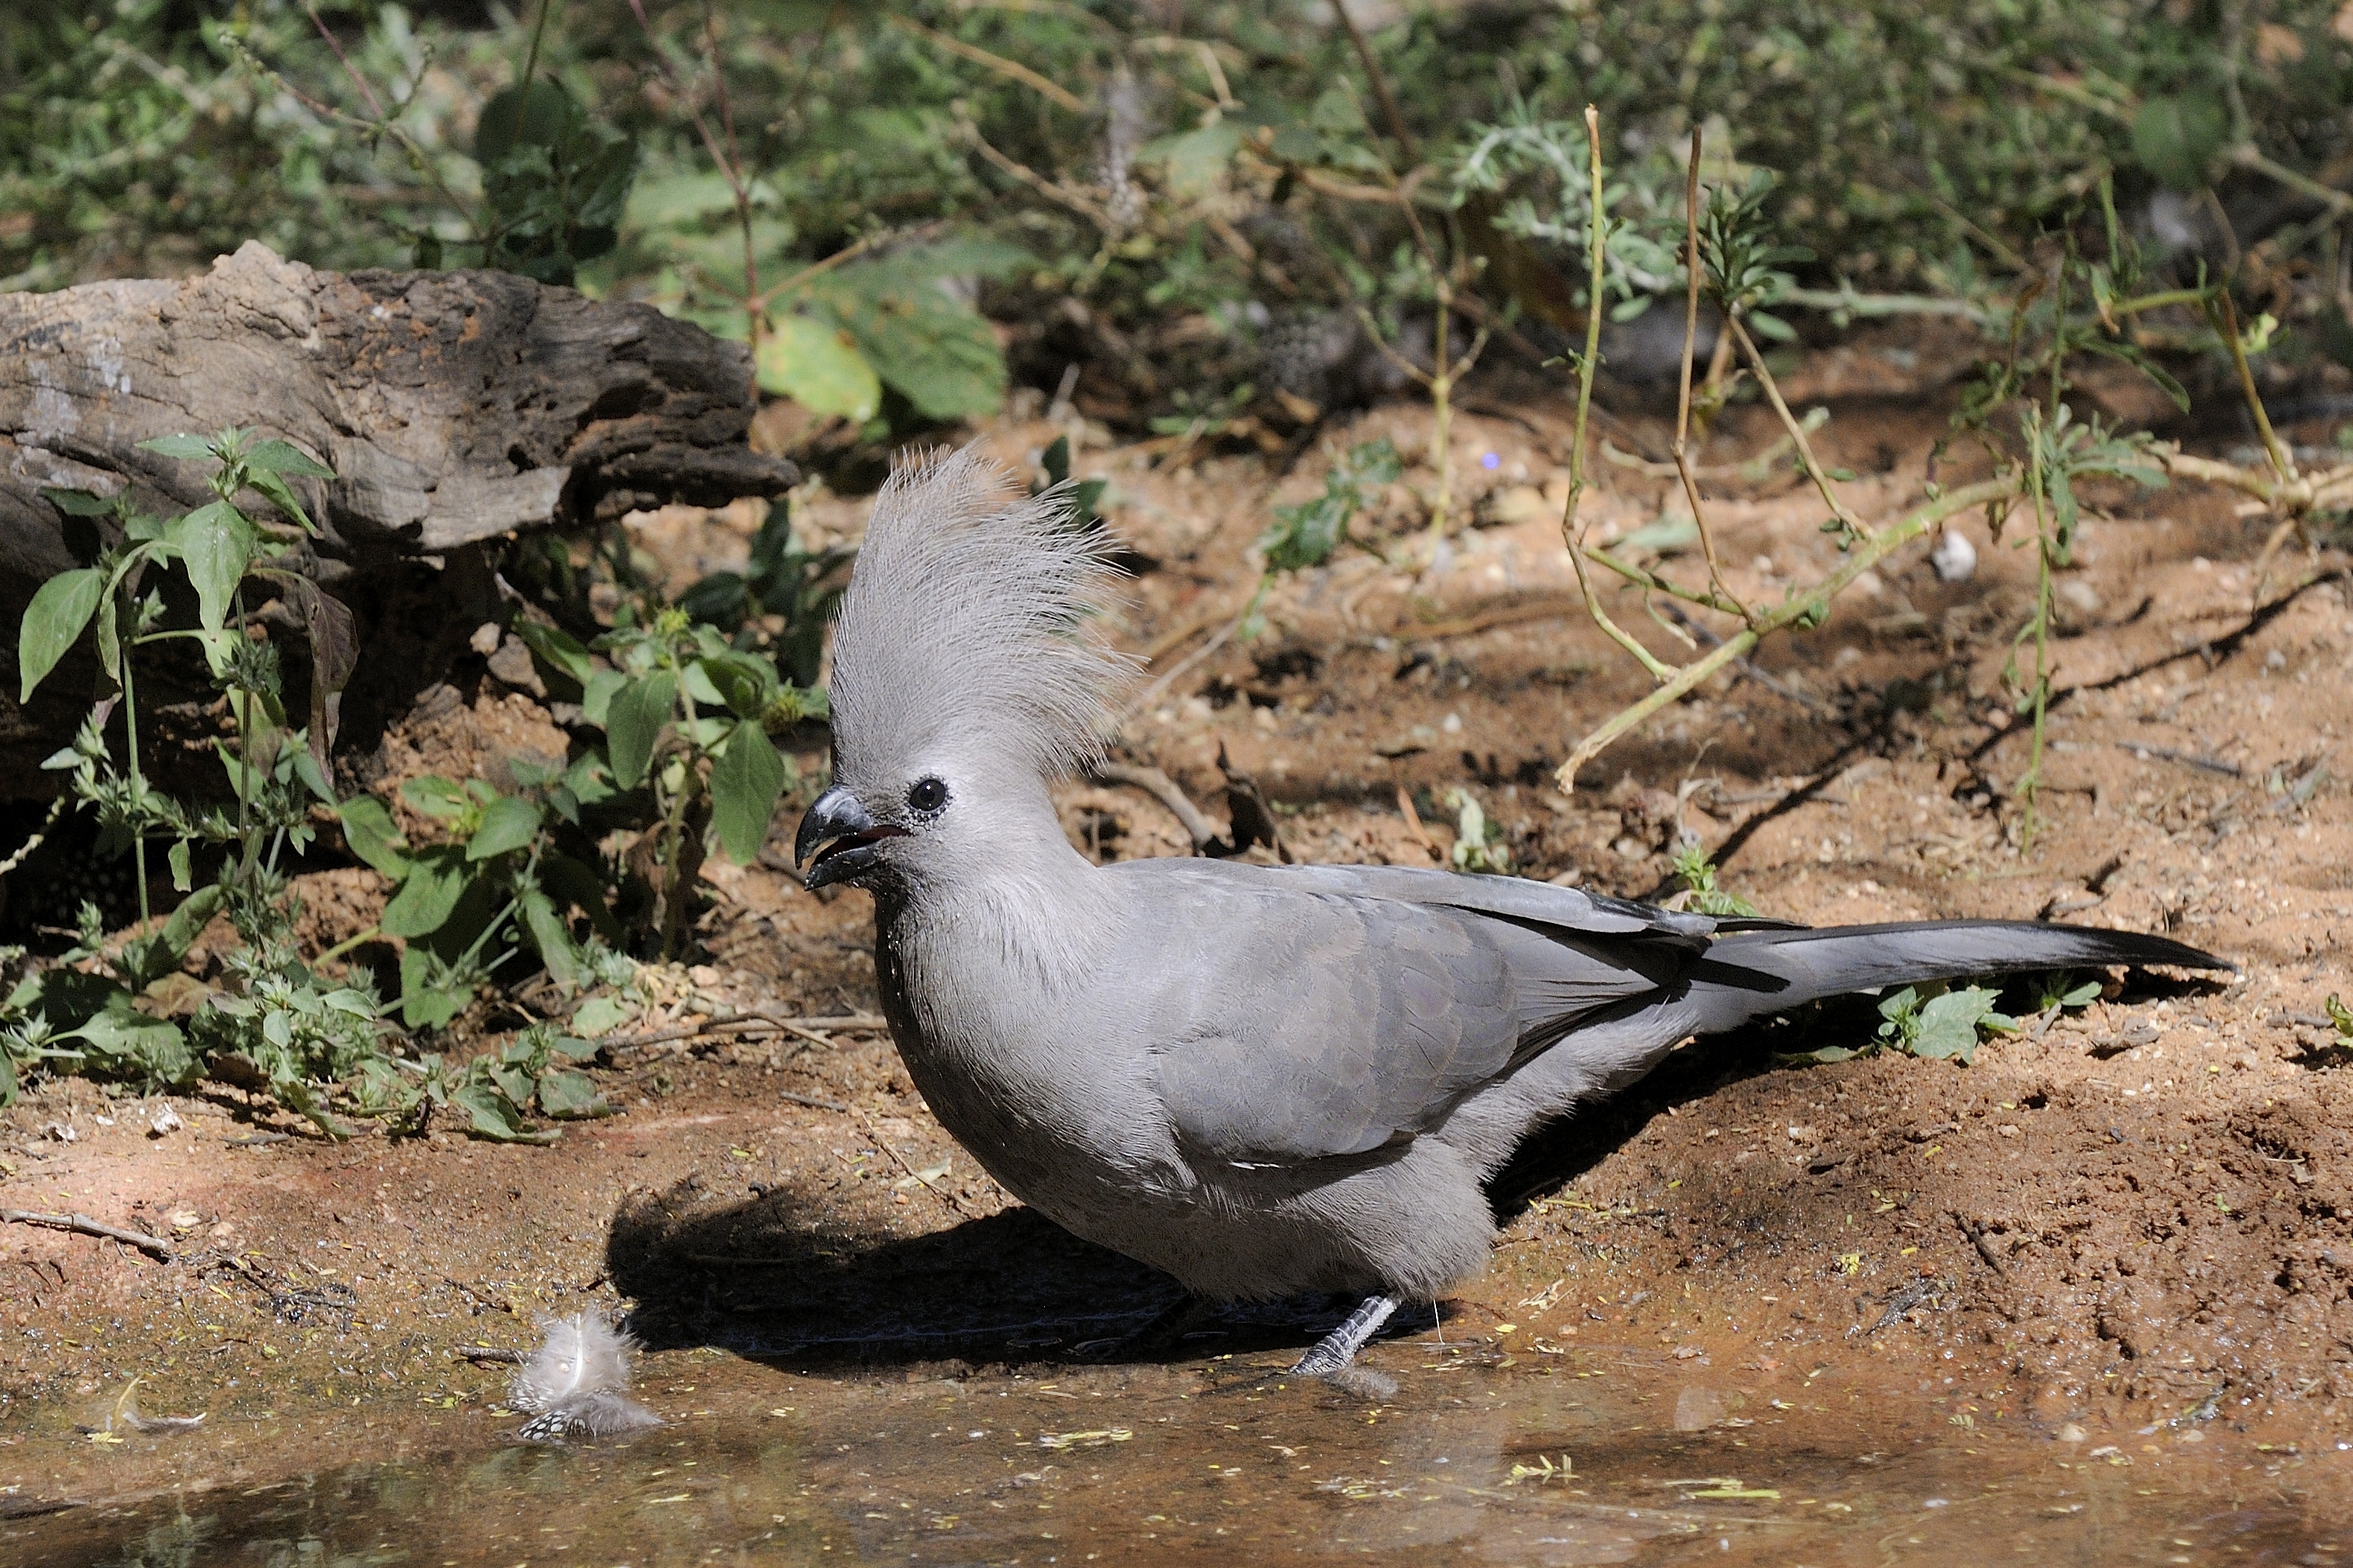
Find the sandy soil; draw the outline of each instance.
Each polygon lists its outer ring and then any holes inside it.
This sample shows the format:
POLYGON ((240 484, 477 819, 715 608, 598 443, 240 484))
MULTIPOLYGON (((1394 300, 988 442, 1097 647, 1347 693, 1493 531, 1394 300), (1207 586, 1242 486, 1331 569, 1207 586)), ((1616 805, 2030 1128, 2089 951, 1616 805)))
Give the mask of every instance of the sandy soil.
MULTIPOLYGON (((1219 752, 1258 781, 1301 859, 1434 864, 1451 844, 1455 788, 1501 823, 1519 870, 1642 896, 1669 889, 1664 845, 1683 826, 1718 851, 1725 883, 1774 914, 1812 922, 2038 914, 2179 935, 2242 965, 2229 983, 2119 974, 2098 1003, 1988 1045, 1972 1066, 1884 1057, 1811 1066, 1787 1054, 1866 1038, 1877 1018, 1859 1005, 1684 1049, 1642 1087, 1541 1137, 1498 1190, 1508 1220, 1491 1270, 1447 1304, 1449 1342, 1713 1359, 1757 1398, 1799 1398, 1827 1366, 1965 1424, 2000 1425, 2143 1463, 2210 1437, 2270 1476, 2337 1442, 2353 1399, 2353 1101, 2324 998, 2353 992, 2353 821, 2340 730, 2353 714, 2353 588, 2341 553, 2255 563, 2269 521, 2196 489, 2102 492, 2066 580, 2042 833, 2022 858, 2015 789, 2027 752, 1998 676, 2031 589, 2027 559, 1967 518, 1982 565, 1968 584, 1939 584, 1917 546, 1870 575, 1823 628, 1767 645, 1760 680, 1720 680, 1607 755, 1566 795, 1550 776, 1578 734, 1644 689, 1641 675, 1577 612, 1556 529, 1567 410, 1498 397, 1458 420, 1458 466, 1476 520, 1419 574, 1356 551, 1275 592, 1260 641, 1217 640, 1252 587, 1243 552, 1275 502, 1317 490, 1324 460, 1208 457, 1174 468, 1081 434, 1081 472, 1107 475, 1115 522, 1149 562, 1119 634, 1154 659, 1124 743, 1222 816, 1219 752)), ((10 1224, 0 1238, 0 1514, 194 1481, 226 1484, 297 1470, 373 1428, 495 1427, 506 1369, 463 1360, 459 1345, 525 1343, 534 1312, 630 1306, 664 1387, 714 1347, 826 1364, 1049 1362, 1148 1317, 1173 1288, 1014 1207, 931 1121, 883 1037, 859 1025, 691 1035, 731 1013, 840 1019, 874 1006, 865 896, 811 896, 765 865, 714 868, 700 963, 646 972, 630 1023, 599 1070, 621 1113, 533 1149, 431 1136, 328 1144, 227 1088, 166 1101, 53 1081, 0 1117, 0 1208, 72 1212, 170 1238, 171 1263, 107 1241, 10 1224), (202 1412, 243 1439, 119 1442, 126 1399, 151 1415, 202 1412)), ((380 790, 421 770, 485 772, 563 742, 532 700, 476 666, 392 733, 367 770, 380 790)), ((1942 409, 1860 376, 1850 352, 1816 370, 1838 413, 1819 440, 1868 517, 1916 500, 1942 409)), ((1717 524, 1736 590, 1771 598, 1833 560, 1814 501, 1782 478, 1724 489, 1717 524)), ((1073 837, 1103 858, 1184 852, 1175 818, 1134 790, 1074 783, 1061 796, 1073 837)), ((683 576, 743 557, 748 513, 648 518, 642 542, 683 576)), ((337 868, 301 883, 322 937, 363 929, 384 894, 368 870, 337 868)), ((1303 1344, 1322 1308, 1234 1317, 1180 1352, 1303 1344)), ((1594 514, 1622 532, 1657 517, 1671 480, 1607 465, 1594 514)), ((1401 556, 1421 515, 1415 471, 1364 532, 1401 556)), ((1399 405, 1325 437, 1426 443, 1427 410, 1399 405)), ((802 516, 818 538, 855 538, 866 501, 812 492, 802 516)), ((1771 433, 1736 410, 1702 460, 1736 463, 1771 433)), ((477 1007, 463 1048, 494 1042, 526 1016, 512 997, 477 1007)), ((1056 432, 1016 418, 980 434, 1017 463, 1056 432)), ((1603 427, 1620 450, 1663 449, 1662 426, 1632 415, 1603 427)), ((1670 658, 1668 637, 1623 598, 1617 613, 1670 658)))

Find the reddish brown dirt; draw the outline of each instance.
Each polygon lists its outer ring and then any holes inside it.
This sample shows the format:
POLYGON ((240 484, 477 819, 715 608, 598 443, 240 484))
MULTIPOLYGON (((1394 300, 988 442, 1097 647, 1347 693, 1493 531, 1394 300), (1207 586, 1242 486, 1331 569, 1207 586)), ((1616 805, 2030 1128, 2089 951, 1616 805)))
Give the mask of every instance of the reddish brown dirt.
MULTIPOLYGON (((1685 1049, 1639 1089, 1543 1136, 1511 1173, 1494 1267, 1451 1302, 1448 1337, 1514 1352, 1709 1359, 1736 1400, 1804 1402, 1823 1370, 1963 1424, 2031 1432, 2159 1467, 2183 1444, 2274 1479, 2342 1432, 2353 1390, 2353 1111, 2326 996, 2353 993, 2353 807, 2343 777, 2353 612, 2343 555, 2288 552, 2256 571, 2267 521, 2195 489, 2102 493, 2061 587, 2058 687, 2038 834, 2021 855, 2026 738, 1999 680, 2032 586, 2028 559, 1965 519, 1983 564, 1968 584, 1938 584, 1915 545, 1865 579, 1824 628, 1767 645, 1759 660, 1784 689, 1720 679, 1605 756, 1565 795, 1550 775, 1577 738, 1647 684, 1577 610, 1557 530, 1565 410, 1476 405, 1456 426, 1470 528, 1419 574, 1360 552, 1276 589, 1260 641, 1217 640, 1254 584, 1243 553, 1275 502, 1315 490, 1324 464, 1217 457, 1172 468, 1082 437, 1080 470, 1109 477, 1116 524, 1151 559, 1119 633, 1155 658, 1124 744, 1219 812, 1219 749, 1260 783, 1302 859, 1433 864, 1453 839, 1447 792, 1466 788, 1502 826, 1519 870, 1642 896, 1667 889, 1666 844, 1679 825, 1718 851, 1725 883, 1777 915, 1814 922, 2041 913, 2182 936, 2242 966, 2227 984, 2132 974, 2080 1014, 2040 1017, 1967 1066, 1892 1057, 1793 1066, 1782 1054, 1870 1036, 1867 1005, 1685 1049)), ((1169 1298, 1165 1280, 1069 1239, 1008 1201, 929 1119, 883 1038, 853 1027, 617 1047, 602 1074, 621 1114, 533 1149, 431 1137, 328 1145, 229 1089, 171 1101, 182 1127, 156 1132, 159 1102, 53 1081, 0 1117, 0 1207, 78 1213, 173 1237, 179 1261, 21 1225, 0 1230, 0 1504, 297 1471, 370 1421, 487 1423, 505 1373, 452 1357, 464 1342, 521 1342, 532 1312, 628 1303, 657 1349, 792 1350, 805 1362, 1044 1361, 1136 1322, 1169 1298), (200 1451, 90 1440, 132 1378, 148 1413, 206 1410, 232 1433, 200 1451), (328 1436, 289 1439, 290 1411, 328 1436)), ((763 1005, 806 1017, 873 1006, 864 895, 811 897, 775 868, 716 866, 702 965, 646 972, 631 1037, 763 1005)), ((533 702, 488 676, 431 697, 379 758, 384 783, 426 770, 495 775, 506 757, 562 745, 533 702)), ((1714 514, 1731 585, 1766 600, 1831 565, 1819 503, 1783 478, 1730 492, 1714 514)), ((1917 500, 1941 409, 1848 402, 1818 441, 1871 518, 1917 500)), ((1183 852, 1175 819, 1135 791, 1076 783, 1062 796, 1073 837, 1103 857, 1183 852)), ((683 577, 741 556, 753 518, 728 512, 646 519, 642 544, 683 577)), ((1656 518, 1672 481, 1606 463, 1589 513, 1622 533, 1656 518)), ((321 937, 363 929, 382 892, 366 871, 305 879, 321 937)), ((1400 562, 1418 547, 1417 468, 1362 532, 1400 562)), ((1329 436, 1334 448, 1381 433, 1419 452, 1428 412, 1398 405, 1329 436)), ((1221 1347, 1301 1344, 1313 1314, 1230 1320, 1221 1347)), ((818 539, 855 538, 866 501, 811 492, 801 516, 818 539)), ((1771 435, 1748 409, 1720 428, 1702 461, 1735 463, 1771 435)), ((1013 419, 982 436, 1017 462, 1054 432, 1013 419)), ((1662 428, 1634 417, 1603 425, 1619 449, 1662 449, 1662 428)), ((1683 657, 1633 599, 1611 607, 1666 658, 1683 657)), ((486 1005, 470 1022, 487 1039, 518 1015, 486 1005)), ((664 1353, 653 1386, 691 1375, 664 1353)))

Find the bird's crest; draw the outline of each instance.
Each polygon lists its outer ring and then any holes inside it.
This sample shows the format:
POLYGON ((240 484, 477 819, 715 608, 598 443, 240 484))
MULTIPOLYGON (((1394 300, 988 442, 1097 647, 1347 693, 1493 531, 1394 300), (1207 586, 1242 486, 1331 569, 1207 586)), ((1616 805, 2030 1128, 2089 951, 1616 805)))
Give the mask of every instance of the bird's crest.
POLYGON ((915 749, 1007 752, 1045 773, 1080 769, 1101 752, 1106 701, 1134 663, 1104 644, 1094 620, 1118 574, 1110 558, 1117 544, 1104 531, 1074 526, 1058 492, 1020 498, 1006 470, 969 447, 905 462, 882 486, 839 613, 831 685, 837 747, 844 758, 874 762, 915 749))

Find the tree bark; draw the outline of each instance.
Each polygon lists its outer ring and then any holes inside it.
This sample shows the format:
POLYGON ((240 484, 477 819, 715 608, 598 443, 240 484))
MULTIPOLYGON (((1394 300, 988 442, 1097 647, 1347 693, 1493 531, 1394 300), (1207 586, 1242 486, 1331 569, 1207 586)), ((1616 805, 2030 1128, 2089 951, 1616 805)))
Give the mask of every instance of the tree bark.
POLYGON ((0 295, 0 798, 46 795, 54 776, 27 775, 27 764, 66 741, 85 708, 90 678, 69 664, 42 687, 31 713, 16 710, 16 626, 39 583, 89 560, 105 538, 42 494, 49 487, 128 496, 138 509, 168 518, 209 501, 208 465, 140 450, 142 439, 239 426, 291 441, 334 470, 334 479, 291 481, 322 531, 286 560, 350 603, 359 617, 364 680, 380 714, 438 678, 496 602, 488 543, 518 530, 580 525, 670 502, 707 505, 780 493, 797 477, 792 466, 745 445, 756 402, 749 352, 641 304, 595 302, 574 291, 494 271, 321 273, 250 242, 200 278, 101 282, 47 294, 0 295))
POLYGON ((676 500, 704 505, 780 492, 795 477, 790 464, 752 453, 744 440, 756 405, 748 352, 642 305, 596 303, 573 291, 493 271, 320 273, 251 241, 198 279, 103 282, 51 293, 0 296, 0 574, 37 581, 75 564, 58 510, 39 493, 45 485, 120 494, 153 511, 182 510, 209 500, 203 466, 139 451, 139 440, 243 426, 293 441, 336 471, 335 480, 297 482, 322 524, 322 561, 435 553, 528 527, 584 522, 676 500))

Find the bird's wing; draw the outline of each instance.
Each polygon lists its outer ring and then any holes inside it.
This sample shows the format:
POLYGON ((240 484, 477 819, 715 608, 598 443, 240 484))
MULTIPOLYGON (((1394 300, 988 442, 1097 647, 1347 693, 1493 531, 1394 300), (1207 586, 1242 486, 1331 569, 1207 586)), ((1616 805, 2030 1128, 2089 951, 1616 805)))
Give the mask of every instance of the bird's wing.
POLYGON ((1670 942, 1694 952, 1703 949, 1715 933, 1756 929, 1793 929, 1786 922, 1760 920, 1730 920, 1694 912, 1669 910, 1653 905, 1515 877, 1473 876, 1430 868, 1337 865, 1287 868, 1272 874, 1326 891, 1468 910, 1550 932, 1574 935, 1636 937, 1670 942))
POLYGON ((1163 1043, 1154 1063, 1157 1089, 1183 1145, 1201 1155, 1235 1163, 1280 1165, 1371 1152, 1431 1126, 1467 1093, 1508 1068, 1528 1030, 1531 988, 1545 992, 1544 1013, 1589 1010, 1657 987, 1658 965, 1624 963, 1607 948, 1638 943, 1565 943, 1446 906, 1319 891, 1289 876, 1229 877, 1199 862, 1156 861, 1172 920, 1155 929, 1152 941, 1183 942, 1185 985, 1151 997, 1163 1043))

